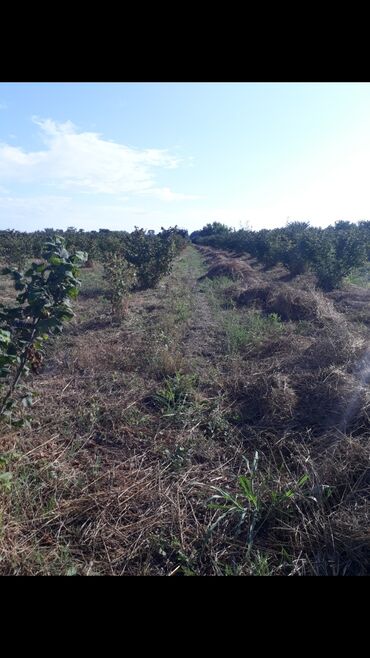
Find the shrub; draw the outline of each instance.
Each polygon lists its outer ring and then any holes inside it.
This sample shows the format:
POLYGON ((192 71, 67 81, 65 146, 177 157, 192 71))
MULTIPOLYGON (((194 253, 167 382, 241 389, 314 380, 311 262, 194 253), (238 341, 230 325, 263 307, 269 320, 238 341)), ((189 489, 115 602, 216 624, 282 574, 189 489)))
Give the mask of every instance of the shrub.
POLYGON ((21 271, 25 265, 27 256, 30 255, 31 248, 30 239, 27 233, 23 233, 13 230, 9 230, 0 232, 0 256, 8 267, 15 267, 21 271))
POLYGON ((314 243, 315 229, 310 228, 307 222, 293 222, 288 224, 286 228, 281 230, 282 236, 282 241, 279 254, 280 260, 289 270, 292 276, 305 273, 308 269, 314 255, 314 243))
POLYGON ((173 258, 175 254, 175 249, 172 238, 171 233, 164 231, 156 236, 152 231, 147 233, 142 229, 136 228, 134 232, 129 235, 124 252, 125 257, 131 264, 135 266, 137 273, 137 288, 144 289, 154 287, 158 282, 162 276, 170 272, 173 258))
MULTIPOLYGON (((21 424, 22 419, 14 416, 16 405, 14 394, 22 377, 28 373, 31 368, 35 369, 41 362, 43 355, 43 344, 50 334, 61 332, 64 321, 72 319, 73 315, 70 299, 77 296, 80 283, 77 277, 79 264, 85 261, 88 256, 81 251, 72 256, 65 249, 63 239, 57 237, 52 241, 45 244, 43 256, 46 262, 39 264, 34 262, 25 273, 7 268, 2 269, 2 274, 11 276, 18 294, 15 307, 0 305, 0 421, 5 421, 11 424, 21 424)), ((25 391, 22 398, 23 407, 31 405, 32 397, 29 391, 25 391)))
POLYGON ((111 303, 111 309, 112 315, 118 322, 123 318, 127 305, 129 291, 133 288, 136 280, 136 272, 134 266, 124 258, 118 254, 110 254, 106 259, 104 263, 104 277, 108 284, 108 291, 106 295, 111 303))
POLYGON ((354 226, 345 230, 341 228, 321 231, 318 235, 313 255, 313 268, 317 276, 318 284, 323 290, 328 291, 332 290, 341 286, 343 281, 355 268, 359 267, 365 262, 366 256, 366 251, 365 244, 361 241, 358 229, 354 226))

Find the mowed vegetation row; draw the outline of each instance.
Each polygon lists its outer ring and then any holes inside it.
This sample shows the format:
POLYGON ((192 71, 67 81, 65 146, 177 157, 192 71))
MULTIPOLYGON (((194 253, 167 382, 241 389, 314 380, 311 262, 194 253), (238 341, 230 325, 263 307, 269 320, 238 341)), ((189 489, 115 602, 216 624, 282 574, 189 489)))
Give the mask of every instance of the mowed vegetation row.
MULTIPOLYGON (((81 292, 74 304, 75 315, 59 338, 44 350, 44 361, 31 369, 27 385, 35 393, 29 426, 2 429, 0 573, 52 574, 219 575, 359 575, 369 573, 369 536, 368 531, 370 403, 368 381, 369 291, 353 284, 327 294, 317 289, 316 273, 309 270, 293 278, 282 263, 268 269, 248 254, 188 245, 172 262, 172 272, 162 272, 151 288, 137 282, 137 268, 117 248, 80 271, 81 292), (118 286, 113 275, 121 267, 118 286)), ((12 300, 11 288, 4 289, 8 303, 12 300)))
POLYGON ((363 220, 355 224, 348 221, 340 221, 324 229, 310 226, 308 222, 289 222, 284 228, 264 229, 257 231, 246 229, 234 230, 218 222, 206 226, 200 231, 195 231, 192 235, 192 240, 198 244, 211 246, 221 249, 228 249, 240 254, 246 253, 257 259, 268 268, 280 264, 284 265, 292 276, 311 272, 315 274, 315 284, 326 292, 341 287, 345 279, 355 271, 357 278, 368 283, 370 279, 369 269, 370 253, 370 221, 363 220))

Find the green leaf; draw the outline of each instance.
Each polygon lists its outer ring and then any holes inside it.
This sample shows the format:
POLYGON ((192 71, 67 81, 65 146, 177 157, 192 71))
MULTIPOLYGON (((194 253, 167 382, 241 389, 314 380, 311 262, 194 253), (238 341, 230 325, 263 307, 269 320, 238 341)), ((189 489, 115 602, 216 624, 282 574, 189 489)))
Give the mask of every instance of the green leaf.
POLYGON ((304 474, 300 479, 297 484, 298 487, 300 487, 309 479, 309 475, 308 474, 304 474))
POLYGON ((88 260, 88 256, 87 252, 79 251, 78 251, 74 254, 73 261, 74 262, 78 262, 83 263, 87 261, 88 260))
POLYGON ((6 345, 9 344, 11 337, 11 336, 10 332, 6 330, 0 329, 0 341, 4 344, 6 345))
POLYGON ((251 479, 248 478, 244 476, 240 476, 239 479, 239 483, 243 493, 249 501, 253 503, 256 507, 257 505, 257 498, 253 491, 253 485, 251 479))
POLYGON ((74 566, 70 566, 66 571, 66 576, 76 576, 78 573, 78 571, 76 567, 74 566))
POLYGON ((11 472, 3 472, 5 473, 0 473, 0 486, 2 486, 6 491, 10 491, 12 483, 13 475, 11 472))

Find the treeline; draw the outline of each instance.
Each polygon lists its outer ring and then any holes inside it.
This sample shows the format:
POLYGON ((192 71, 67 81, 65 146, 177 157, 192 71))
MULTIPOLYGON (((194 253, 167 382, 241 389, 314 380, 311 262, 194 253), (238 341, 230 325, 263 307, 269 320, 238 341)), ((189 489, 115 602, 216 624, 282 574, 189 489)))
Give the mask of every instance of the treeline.
POLYGON ((168 272, 173 258, 188 242, 188 232, 175 226, 168 229, 163 229, 158 233, 137 228, 131 233, 124 231, 111 231, 107 229, 101 229, 97 231, 89 231, 79 230, 73 227, 64 230, 47 229, 30 233, 11 230, 0 231, 0 260, 9 267, 15 267, 21 271, 29 258, 40 259, 42 255, 45 242, 59 237, 64 239, 67 250, 73 253, 80 251, 88 253, 87 266, 91 266, 93 261, 97 260, 104 263, 112 260, 112 257, 123 259, 135 268, 136 278, 136 286, 142 288, 151 287, 157 283, 160 277, 168 272))
POLYGON ((280 263, 287 267, 292 276, 312 271, 316 274, 318 284, 325 292, 340 287, 344 280, 353 270, 366 265, 370 260, 370 221, 361 221, 356 224, 348 221, 339 221, 325 229, 312 227, 308 222, 290 222, 285 227, 270 230, 264 229, 256 231, 246 229, 234 230, 218 222, 206 225, 202 230, 193 232, 190 237, 194 243, 222 249, 229 249, 239 254, 247 253, 261 261, 268 268, 280 263))

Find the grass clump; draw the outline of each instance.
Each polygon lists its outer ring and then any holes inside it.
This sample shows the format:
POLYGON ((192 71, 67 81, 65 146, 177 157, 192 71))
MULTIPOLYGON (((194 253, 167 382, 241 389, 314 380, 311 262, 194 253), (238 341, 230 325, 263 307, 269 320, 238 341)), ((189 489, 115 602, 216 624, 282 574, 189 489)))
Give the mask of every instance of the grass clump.
POLYGON ((245 315, 241 315, 234 311, 229 311, 225 316, 222 323, 223 337, 223 345, 227 353, 232 354, 245 350, 249 347, 253 348, 258 346, 263 343, 266 339, 278 336, 283 332, 283 325, 279 316, 275 312, 264 316, 259 311, 253 310, 249 310, 245 315))
POLYGON ((194 387, 196 384, 196 377, 192 375, 177 373, 172 377, 167 377, 158 392, 151 395, 150 400, 156 407, 160 409, 165 416, 171 416, 180 413, 190 405, 193 397, 194 387))

